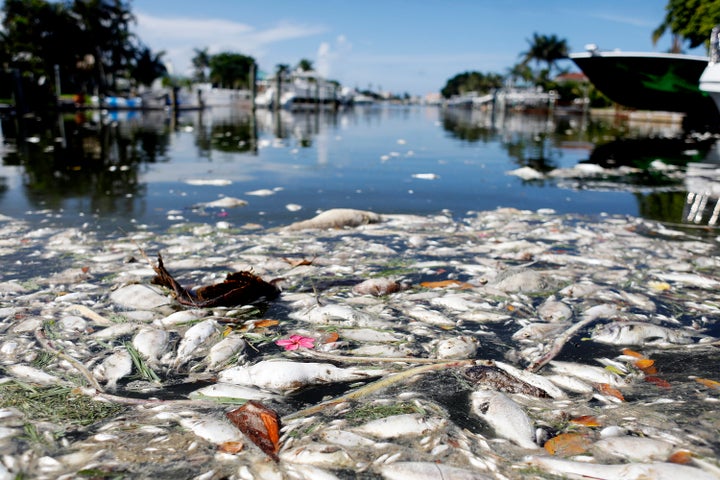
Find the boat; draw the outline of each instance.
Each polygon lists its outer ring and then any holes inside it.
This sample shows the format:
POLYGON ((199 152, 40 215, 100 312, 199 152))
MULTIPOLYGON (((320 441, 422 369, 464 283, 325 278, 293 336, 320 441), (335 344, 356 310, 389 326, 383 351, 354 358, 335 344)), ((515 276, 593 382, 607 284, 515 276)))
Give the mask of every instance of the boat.
POLYGON ((716 26, 712 31, 710 41, 710 52, 709 59, 703 72, 700 78, 699 88, 713 99, 719 111, 720 109, 720 26, 716 26))
POLYGON ((322 108, 335 108, 342 102, 339 85, 335 82, 326 80, 315 71, 304 71, 297 69, 288 75, 284 75, 280 80, 276 77, 261 82, 258 94, 255 101, 257 107, 273 109, 277 107, 288 110, 312 110, 322 108), (280 93, 278 96, 278 83, 280 87, 280 93))
POLYGON ((585 52, 569 54, 569 57, 583 72, 599 91, 618 104, 634 109, 685 113, 688 118, 716 121, 719 115, 718 108, 710 96, 700 88, 700 78, 708 64, 708 57, 683 54, 642 52, 602 51, 594 45, 588 45, 585 52))

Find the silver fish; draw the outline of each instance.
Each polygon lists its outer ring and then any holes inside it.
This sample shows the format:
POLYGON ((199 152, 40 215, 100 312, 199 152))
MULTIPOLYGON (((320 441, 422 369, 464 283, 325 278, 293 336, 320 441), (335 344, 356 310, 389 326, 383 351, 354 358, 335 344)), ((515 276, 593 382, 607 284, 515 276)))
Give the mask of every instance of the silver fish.
POLYGON ((693 343, 692 336, 688 333, 682 330, 668 328, 644 322, 614 322, 600 326, 593 331, 591 335, 592 340, 601 343, 616 345, 642 345, 646 343, 663 343, 684 344, 693 343))
POLYGON ((509 440, 524 448, 533 449, 539 448, 533 441, 535 432, 531 420, 521 407, 505 394, 496 391, 478 390, 471 393, 471 408, 473 413, 487 422, 495 431, 498 436, 509 440))

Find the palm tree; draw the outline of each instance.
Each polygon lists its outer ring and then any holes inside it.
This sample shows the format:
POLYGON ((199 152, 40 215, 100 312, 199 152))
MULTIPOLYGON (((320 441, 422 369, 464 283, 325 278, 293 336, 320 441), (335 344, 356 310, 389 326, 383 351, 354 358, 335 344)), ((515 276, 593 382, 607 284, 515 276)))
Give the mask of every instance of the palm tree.
POLYGON ((302 71, 312 71, 313 69, 313 62, 307 59, 301 59, 298 64, 297 68, 302 71))
POLYGON ((672 45, 670 51, 674 53, 681 53, 684 41, 688 41, 691 49, 708 42, 712 28, 720 22, 720 0, 669 0, 666 8, 666 15, 662 23, 652 32, 652 39, 654 46, 667 30, 672 34, 672 45))
POLYGON ((205 82, 207 79, 206 73, 210 66, 211 57, 208 52, 208 47, 201 49, 194 49, 195 54, 192 59, 192 63, 194 70, 194 74, 195 80, 201 82, 205 82))
POLYGON ((534 32, 532 40, 527 40, 530 46, 528 51, 521 53, 523 57, 522 65, 526 65, 531 61, 535 61, 537 65, 542 62, 547 63, 547 75, 549 76, 557 60, 567 58, 569 50, 566 39, 560 39, 555 35, 541 35, 534 32))

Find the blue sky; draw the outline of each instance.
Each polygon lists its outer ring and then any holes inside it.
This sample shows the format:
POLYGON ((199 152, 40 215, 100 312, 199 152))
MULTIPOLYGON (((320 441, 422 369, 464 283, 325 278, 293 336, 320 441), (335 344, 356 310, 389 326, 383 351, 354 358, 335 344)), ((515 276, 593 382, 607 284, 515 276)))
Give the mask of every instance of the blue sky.
MULTIPOLYGON (((254 57, 263 71, 272 72, 277 64, 296 65, 300 59, 308 58, 321 73, 350 87, 381 89, 397 93, 423 94, 439 91, 452 76, 465 71, 504 73, 519 61, 521 52, 526 51, 533 33, 557 36, 567 40, 571 52, 583 51, 586 44, 593 43, 604 49, 620 49, 628 51, 667 51, 671 39, 667 33, 655 47, 650 34, 664 19, 666 0, 654 0, 335 0, 206 0, 196 1, 158 0, 134 0, 131 5, 137 20, 136 33, 154 51, 164 50, 176 74, 188 74, 194 48, 208 48, 211 54, 230 51, 254 57)), ((704 55, 704 49, 687 52, 704 55)))

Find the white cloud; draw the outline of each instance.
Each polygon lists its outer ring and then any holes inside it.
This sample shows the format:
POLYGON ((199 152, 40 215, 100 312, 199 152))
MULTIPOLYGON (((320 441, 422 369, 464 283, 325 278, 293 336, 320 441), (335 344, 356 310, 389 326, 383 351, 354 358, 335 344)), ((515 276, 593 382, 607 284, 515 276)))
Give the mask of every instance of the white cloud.
POLYGON ((248 24, 221 19, 201 19, 174 17, 160 17, 138 12, 134 14, 137 20, 136 32, 141 40, 154 51, 165 51, 165 60, 169 61, 175 74, 189 74, 191 67, 191 59, 195 54, 194 49, 208 48, 210 54, 218 53, 222 51, 233 51, 252 56, 259 62, 273 44, 314 36, 325 32, 327 27, 316 25, 307 25, 282 22, 265 29, 260 29, 248 24))
POLYGON ((343 72, 345 64, 351 61, 350 55, 352 50, 352 46, 344 35, 338 35, 333 45, 327 42, 322 42, 319 46, 316 54, 315 69, 323 76, 327 78, 334 77, 343 72))

